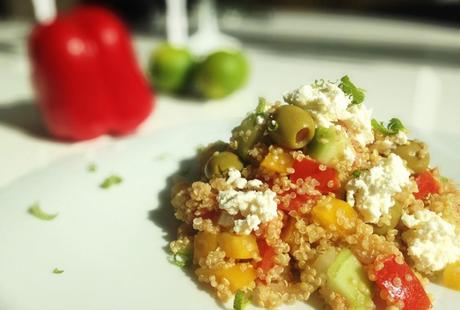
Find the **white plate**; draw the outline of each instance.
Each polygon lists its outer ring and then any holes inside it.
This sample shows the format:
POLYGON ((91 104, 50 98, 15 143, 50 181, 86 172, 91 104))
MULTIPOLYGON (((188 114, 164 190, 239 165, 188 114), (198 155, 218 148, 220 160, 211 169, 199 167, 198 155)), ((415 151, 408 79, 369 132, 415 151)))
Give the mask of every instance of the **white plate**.
MULTIPOLYGON (((41 171, 23 178, 0 192, 0 310, 89 310, 214 309, 219 307, 215 301, 190 275, 167 261, 166 247, 174 231, 175 222, 168 202, 168 178, 178 171, 181 162, 193 155, 197 146, 218 139, 227 139, 234 122, 199 124, 157 132, 154 136, 123 140, 110 147, 95 153, 93 160, 84 155, 71 157, 58 162, 41 171), (39 201, 44 211, 60 213, 54 221, 41 221, 29 215, 26 210, 34 201, 39 201), (125 179, 120 185, 105 190, 98 188, 103 179, 114 172, 125 179), (95 173, 88 172, 86 166, 94 160, 98 168, 95 173), (52 274, 54 267, 65 270, 63 274, 52 274)), ((432 147, 435 161, 443 161, 449 174, 460 179, 460 170, 455 165, 458 161, 458 145, 451 152, 441 147, 450 145, 438 137, 427 137, 435 142, 432 147)), ((457 309, 460 301, 459 293, 431 285, 430 290, 435 292, 435 309, 457 309)), ((300 309, 309 309, 305 304, 300 303, 285 308, 300 309)))

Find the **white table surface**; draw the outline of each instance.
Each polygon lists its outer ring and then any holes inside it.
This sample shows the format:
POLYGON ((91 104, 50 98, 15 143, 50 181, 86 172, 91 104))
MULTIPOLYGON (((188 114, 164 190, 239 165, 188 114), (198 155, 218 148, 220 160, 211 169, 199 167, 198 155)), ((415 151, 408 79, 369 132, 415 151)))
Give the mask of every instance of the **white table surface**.
MULTIPOLYGON (((162 128, 180 126, 184 127, 184 139, 187 138, 186 124, 215 119, 233 119, 242 116, 256 105, 258 96, 265 96, 269 99, 279 99, 285 91, 320 78, 335 80, 345 74, 349 74, 356 83, 367 90, 368 97, 367 104, 372 107, 378 119, 386 120, 394 116, 401 117, 412 128, 455 135, 459 135, 458 118, 460 110, 458 91, 460 83, 460 63, 454 66, 444 65, 431 65, 385 59, 337 57, 307 54, 273 49, 267 50, 246 45, 246 50, 252 66, 251 78, 246 88, 232 96, 217 102, 194 102, 157 95, 155 111, 141 127, 136 135, 149 135, 162 128)), ((103 137, 90 141, 70 144, 54 141, 45 135, 40 124, 39 114, 34 104, 33 95, 29 82, 29 71, 25 45, 29 26, 22 23, 2 22, 0 26, 0 188, 18 178, 43 167, 62 157, 72 153, 80 153, 84 156, 90 156, 95 149, 114 142, 111 137, 103 137)), ((149 52, 159 41, 153 38, 136 37, 135 44, 140 61, 144 67, 149 52)))

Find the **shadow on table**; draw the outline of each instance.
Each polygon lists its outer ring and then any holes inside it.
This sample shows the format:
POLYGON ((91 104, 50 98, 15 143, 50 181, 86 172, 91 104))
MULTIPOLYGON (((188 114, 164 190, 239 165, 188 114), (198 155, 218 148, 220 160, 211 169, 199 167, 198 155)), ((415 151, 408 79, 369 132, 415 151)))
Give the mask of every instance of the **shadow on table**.
POLYGON ((35 103, 31 100, 25 100, 10 103, 5 105, 4 104, 0 105, 0 126, 2 125, 16 129, 30 136, 41 139, 50 140, 50 138, 42 122, 39 110, 35 103))
MULTIPOLYGON (((149 211, 148 215, 148 219, 161 228, 164 234, 163 237, 166 243, 163 247, 164 255, 164 259, 167 259, 171 253, 169 246, 170 242, 176 239, 177 229, 180 223, 174 216, 174 212, 170 202, 171 200, 171 188, 176 181, 184 178, 189 181, 193 181, 198 179, 198 169, 196 157, 192 157, 183 160, 179 163, 179 167, 177 171, 167 178, 165 187, 158 195, 159 205, 154 209, 149 211)), ((198 281, 193 269, 189 267, 182 268, 182 269, 187 277, 194 282, 198 290, 207 292, 210 296, 214 297, 217 307, 221 309, 226 309, 222 303, 216 298, 215 298, 208 285, 198 281)))

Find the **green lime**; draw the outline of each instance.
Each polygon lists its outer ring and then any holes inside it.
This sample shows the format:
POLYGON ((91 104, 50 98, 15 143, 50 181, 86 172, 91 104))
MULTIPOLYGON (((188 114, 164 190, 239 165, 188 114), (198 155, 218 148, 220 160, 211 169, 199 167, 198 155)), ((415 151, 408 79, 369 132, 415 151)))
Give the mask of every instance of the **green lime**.
POLYGON ((152 53, 149 63, 149 72, 152 83, 156 89, 166 92, 179 92, 185 87, 194 63, 191 53, 186 49, 172 46, 167 44, 163 44, 152 53))
POLYGON ((215 99, 222 98, 228 95, 243 86, 248 78, 249 70, 249 65, 244 55, 238 51, 218 51, 211 54, 200 64, 197 67, 195 75, 195 86, 201 95, 207 98, 215 99))

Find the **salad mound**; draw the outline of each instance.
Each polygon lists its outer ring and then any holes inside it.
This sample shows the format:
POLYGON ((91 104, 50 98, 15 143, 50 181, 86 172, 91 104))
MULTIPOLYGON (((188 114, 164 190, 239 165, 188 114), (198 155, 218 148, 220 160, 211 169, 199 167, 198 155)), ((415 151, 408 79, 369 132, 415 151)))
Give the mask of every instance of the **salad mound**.
POLYGON ((432 302, 424 287, 425 281, 443 274, 445 286, 460 289, 460 194, 453 181, 441 176, 437 169, 430 167, 430 157, 427 147, 423 142, 408 137, 408 131, 399 119, 393 118, 386 124, 371 118, 371 109, 364 104, 365 93, 346 76, 335 82, 320 80, 287 93, 280 102, 269 103, 261 98, 256 109, 234 128, 228 142, 218 141, 201 150, 197 157, 201 170, 201 177, 194 182, 179 180, 172 188, 172 204, 177 219, 181 221, 176 240, 170 243, 170 247, 178 264, 193 269, 199 281, 207 284, 221 301, 234 298, 234 309, 243 309, 246 301, 262 307, 271 308, 297 301, 307 301, 315 291, 331 309, 382 309, 389 307, 404 309, 430 309, 432 302))

